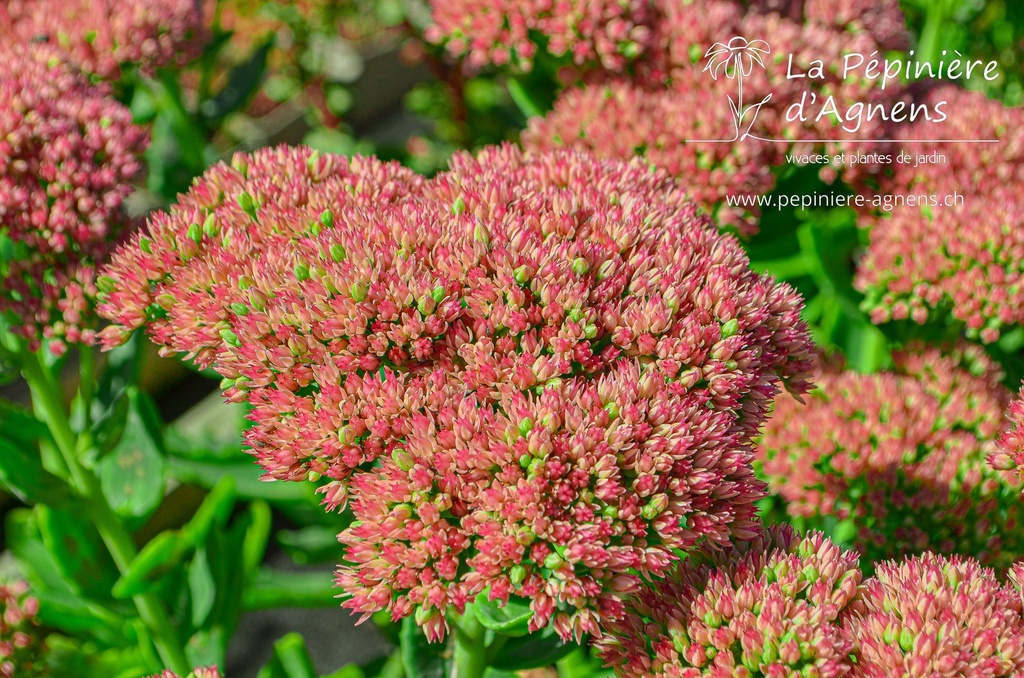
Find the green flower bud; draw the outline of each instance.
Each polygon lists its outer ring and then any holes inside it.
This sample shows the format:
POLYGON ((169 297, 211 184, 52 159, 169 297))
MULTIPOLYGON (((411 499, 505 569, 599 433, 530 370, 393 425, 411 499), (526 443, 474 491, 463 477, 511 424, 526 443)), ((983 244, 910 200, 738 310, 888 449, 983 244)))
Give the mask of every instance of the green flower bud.
POLYGON ((310 270, 308 266, 303 263, 298 263, 294 269, 294 273, 296 277, 300 282, 306 280, 310 278, 310 270))
POLYGON ((229 329, 224 329, 219 332, 222 339, 228 344, 236 347, 240 347, 241 343, 238 337, 234 332, 229 329))
POLYGON ((334 217, 333 213, 330 209, 326 209, 321 213, 320 218, 320 222, 324 227, 328 228, 332 228, 334 225, 334 217))
POLYGON ((529 278, 528 271, 527 267, 524 265, 519 267, 514 270, 514 279, 518 285, 522 285, 528 282, 529 278))
POLYGON ((159 295, 155 298, 155 302, 163 309, 169 311, 174 305, 177 299, 172 294, 164 293, 159 295))
POLYGON ((483 224, 478 223, 475 227, 474 232, 474 240, 486 246, 490 244, 490 236, 483 224))
POLYGON ((510 571, 510 579, 513 585, 518 586, 524 581, 526 574, 526 569, 521 565, 514 565, 510 571))
POLYGON ((194 223, 189 226, 187 233, 187 237, 193 241, 197 244, 201 243, 202 239, 202 229, 198 223, 194 223))
POLYGON ((332 259, 336 262, 341 262, 346 258, 347 254, 345 248, 340 244, 333 244, 330 248, 330 252, 332 259))
POLYGON ((454 202, 452 208, 452 214, 456 216, 463 214, 466 210, 466 206, 465 201, 462 196, 458 196, 454 202))
POLYGON ((249 309, 245 304, 239 303, 231 303, 231 309, 235 314, 243 316, 249 314, 249 309))
POLYGON ((409 471, 414 465, 414 459, 404 448, 395 448, 392 452, 392 459, 402 471, 409 471))
POLYGON ((432 298, 428 296, 422 296, 417 303, 417 309, 422 316, 427 316, 432 314, 434 307, 434 303, 432 298))
POLYGON ((737 334, 739 330, 739 324, 737 319, 731 319, 721 326, 721 338, 726 339, 737 334))
POLYGON ((572 264, 572 270, 578 275, 585 275, 589 270, 589 264, 585 259, 581 257, 577 257, 572 264))
POLYGON ((520 433, 525 437, 533 429, 534 423, 532 419, 528 418, 524 418, 519 422, 518 426, 520 433))
POLYGON ((102 293, 108 294, 116 288, 116 282, 112 277, 103 275, 99 277, 96 282, 97 289, 102 293))
POLYGON ((547 568, 553 570, 558 568, 564 562, 561 556, 560 556, 555 552, 551 552, 545 559, 543 565, 547 568))
POLYGON ((146 237, 141 237, 139 243, 140 249, 147 254, 151 254, 151 248, 152 240, 146 237))
POLYGON ((353 283, 350 287, 350 296, 357 302, 361 302, 365 300, 367 296, 367 289, 360 283, 353 283))
POLYGON ((252 195, 247 192, 243 192, 238 196, 237 201, 241 209, 253 219, 255 220, 257 216, 257 204, 252 195))
POLYGON ((203 231, 208 237, 214 238, 220 234, 220 227, 215 218, 215 214, 209 213, 203 223, 203 231))
POLYGON ((434 288, 431 294, 433 301, 438 304, 444 299, 446 291, 444 287, 439 285, 434 288))

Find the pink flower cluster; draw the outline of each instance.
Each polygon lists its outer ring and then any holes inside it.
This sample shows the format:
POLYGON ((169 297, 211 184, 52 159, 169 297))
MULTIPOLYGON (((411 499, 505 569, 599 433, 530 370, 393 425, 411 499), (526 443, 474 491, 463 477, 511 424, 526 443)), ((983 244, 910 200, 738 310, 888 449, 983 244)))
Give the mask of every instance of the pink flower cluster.
POLYGON ((670 177, 639 162, 603 161, 580 152, 527 153, 507 145, 453 158, 451 170, 426 182, 395 164, 315 154, 307 149, 264 150, 211 169, 169 213, 159 214, 118 253, 104 280, 107 346, 144 324, 166 352, 184 352, 229 379, 226 394, 253 407, 247 441, 270 479, 327 480, 325 504, 339 507, 352 493, 356 523, 342 535, 351 563, 338 576, 360 613, 389 608, 396 618, 414 614, 435 639, 444 634, 444 611, 459 609, 488 587, 495 600, 517 594, 532 599, 535 629, 553 619, 563 636, 596 630, 596 620, 619 609, 617 595, 635 585, 638 573, 656 575, 702 536, 717 541, 748 534, 761 485, 751 474, 751 442, 782 382, 795 393, 806 391, 811 349, 796 293, 753 271, 736 239, 721 235, 670 177))
POLYGON ((95 269, 132 224, 121 205, 131 189, 130 182, 142 168, 141 155, 149 141, 144 129, 133 125, 130 110, 113 100, 106 86, 90 84, 86 77, 61 63, 50 46, 40 45, 0 49, 0 197, 0 231, 13 253, 0 267, 3 282, 0 294, 0 311, 10 311, 21 323, 13 329, 37 346, 42 337, 53 338, 52 349, 59 354, 67 343, 91 342, 93 335, 92 307, 96 291, 95 269))
POLYGON ((200 0, 6 0, 0 7, 0 35, 27 43, 44 40, 64 51, 68 59, 85 72, 110 80, 120 79, 123 64, 136 64, 147 74, 163 66, 185 64, 198 54, 204 34, 200 0))
POLYGON ((969 337, 979 337, 985 343, 995 342, 1006 328, 1024 323, 1024 271, 1019 264, 1024 258, 1024 230, 1018 186, 1024 177, 1024 118, 1021 111, 952 86, 938 87, 919 99, 931 107, 945 100, 948 119, 898 127, 891 132, 899 139, 999 139, 999 143, 909 144, 906 150, 915 156, 940 153, 944 162, 921 164, 909 163, 892 165, 887 176, 879 177, 878 193, 901 199, 905 203, 866 217, 862 223, 871 230, 869 247, 858 268, 856 285, 867 294, 865 305, 876 323, 907 319, 920 323, 951 317, 965 325, 969 337), (945 206, 945 199, 959 197, 959 204, 945 206), (937 206, 924 201, 932 196, 941 201, 937 206))
POLYGON ((794 21, 816 23, 853 33, 866 32, 885 50, 904 49, 909 43, 909 36, 904 15, 897 0, 753 0, 750 4, 762 12, 776 12, 794 21))
MULTIPOLYGON (((851 678, 986 676, 1019 676, 1024 669, 1024 622, 1019 584, 1001 584, 993 572, 972 559, 960 556, 944 557, 929 553, 903 561, 877 564, 875 576, 864 583, 858 596, 842 619, 844 635, 854 641, 857 664, 850 674, 851 678)), ((1021 572, 1021 564, 1013 572, 1021 572)))
POLYGON ((620 676, 676 678, 801 675, 801 667, 814 667, 813 675, 830 678, 849 674, 854 642, 842 634, 837 619, 856 596, 862 578, 856 553, 843 551, 818 532, 799 537, 788 527, 770 527, 753 540, 723 548, 707 547, 678 564, 665 580, 645 585, 626 602, 627 611, 621 620, 606 625, 606 634, 595 641, 600 655, 620 676))
POLYGON ((607 71, 620 72, 647 47, 650 39, 651 4, 646 0, 570 0, 556 4, 545 0, 431 0, 432 24, 425 30, 425 37, 432 42, 444 42, 448 52, 457 57, 464 57, 466 66, 474 70, 489 65, 501 66, 509 63, 529 71, 539 48, 557 57, 568 56, 577 66, 598 66, 607 71))
POLYGON ((27 595, 28 587, 24 582, 15 582, 0 585, 0 678, 33 678, 49 675, 40 658, 44 643, 35 617, 38 612, 38 600, 27 595))
POLYGON ((559 97, 552 112, 545 117, 532 119, 521 140, 526 149, 545 149, 563 146, 587 149, 602 157, 625 159, 638 155, 677 177, 685 179, 694 199, 713 214, 720 225, 735 226, 741 233, 751 234, 757 231, 758 209, 726 205, 726 199, 733 196, 753 196, 768 193, 776 183, 770 168, 776 152, 770 145, 757 143, 699 143, 700 139, 730 139, 736 132, 727 104, 729 81, 716 81, 691 74, 686 85, 678 82, 675 89, 652 89, 626 81, 592 85, 568 91, 559 97))
MULTIPOLYGON (((222 678, 220 671, 215 667, 208 667, 206 668, 198 668, 188 674, 184 678, 222 678)), ((161 673, 150 678, 180 678, 177 674, 170 670, 166 670, 161 673)))
POLYGON ((1009 425, 998 440, 998 451, 989 458, 990 465, 997 470, 1008 471, 1014 471, 1024 483, 1024 385, 1021 390, 1017 396, 1010 405, 1006 414, 1009 425))
POLYGON ((628 600, 625 617, 607 626, 607 633, 596 642, 600 654, 622 677, 670 677, 675 678, 812 675, 828 678, 903 678, 971 676, 1018 676, 1024 668, 1024 627, 1019 580, 1024 568, 1019 564, 1011 575, 1012 584, 1001 584, 993 572, 972 559, 928 554, 903 561, 878 564, 875 576, 862 582, 856 554, 841 550, 819 533, 795 536, 789 527, 770 527, 757 541, 720 550, 706 549, 678 565, 666 580, 649 584, 628 600))
POLYGON ((894 371, 865 375, 830 367, 814 379, 818 387, 803 405, 791 398, 780 398, 764 432, 757 454, 772 489, 787 502, 787 511, 820 526, 825 518, 851 519, 857 528, 856 547, 873 560, 930 550, 968 554, 1005 568, 1021 552, 1019 486, 1008 474, 990 472, 984 461, 993 454, 1009 392, 999 383, 1001 373, 977 347, 963 346, 945 356, 935 347, 897 353, 894 371))

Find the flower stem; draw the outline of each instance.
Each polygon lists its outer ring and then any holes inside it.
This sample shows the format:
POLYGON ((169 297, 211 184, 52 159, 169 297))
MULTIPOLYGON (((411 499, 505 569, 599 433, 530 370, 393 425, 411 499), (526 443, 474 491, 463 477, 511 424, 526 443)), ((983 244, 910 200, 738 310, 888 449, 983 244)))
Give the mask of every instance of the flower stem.
MULTIPOLYGON (((21 357, 22 372, 29 386, 36 413, 49 428, 72 484, 84 500, 86 511, 93 522, 119 570, 123 574, 138 554, 132 538, 104 498, 96 476, 78 462, 76 436, 71 427, 60 396, 59 387, 51 371, 45 364, 37 352, 23 351, 21 357)), ((153 594, 142 594, 132 597, 140 618, 153 634, 153 641, 162 660, 171 668, 181 675, 188 673, 190 666, 178 637, 159 598, 153 594)), ((87 409, 91 404, 87 402, 83 404, 87 409)))
POLYGON ((471 602, 456 626, 454 656, 455 666, 453 678, 482 678, 487 667, 486 630, 477 619, 471 602))

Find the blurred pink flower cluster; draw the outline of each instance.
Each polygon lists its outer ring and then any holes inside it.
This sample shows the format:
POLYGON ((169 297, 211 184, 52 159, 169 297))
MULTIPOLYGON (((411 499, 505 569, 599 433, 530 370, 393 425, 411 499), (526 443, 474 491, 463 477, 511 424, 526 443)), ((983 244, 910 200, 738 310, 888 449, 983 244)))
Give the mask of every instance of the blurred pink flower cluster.
POLYGON ((39 608, 38 601, 27 595, 28 585, 20 581, 0 585, 0 678, 35 678, 49 675, 41 656, 45 646, 36 616, 39 608))
POLYGON ((1024 233, 1019 186, 1024 176, 1024 119, 1020 110, 952 86, 942 86, 918 98, 931 106, 946 100, 946 120, 895 126, 889 133, 896 139, 1000 140, 996 143, 906 144, 906 151, 914 157, 940 154, 941 162, 893 164, 886 173, 875 178, 877 189, 864 185, 861 189, 911 202, 865 215, 861 224, 870 229, 870 244, 858 267, 856 285, 868 295, 865 303, 875 323, 908 319, 918 323, 953 318, 965 324, 968 336, 989 343, 996 341, 1005 329, 1024 323, 1024 233), (959 204, 946 207, 945 200, 959 195, 959 204), (942 202, 934 206, 923 201, 934 195, 942 202))
POLYGON ((751 0, 749 4, 761 12, 776 12, 789 19, 799 22, 805 21, 852 33, 868 33, 882 50, 906 49, 910 42, 904 15, 898 0, 751 0))
POLYGON ((1024 385, 1014 401, 1010 405, 1006 414, 1009 424, 998 441, 998 451, 989 458, 990 463, 995 469, 1015 472, 1024 483, 1024 385))
MULTIPOLYGON (((776 183, 769 164, 776 151, 765 143, 701 143, 697 140, 729 139, 735 133, 727 102, 728 91, 725 82, 705 78, 680 89, 650 89, 625 80, 569 90, 559 98, 553 111, 543 118, 533 118, 521 139, 526 149, 549 149, 564 146, 589 150, 602 157, 625 159, 638 155, 674 176, 685 178, 694 200, 711 212, 720 225, 736 227, 740 232, 749 235, 757 231, 757 209, 725 205, 729 196, 754 196, 768 193, 776 183)), ((700 74, 690 74, 691 81, 700 74)))
MULTIPOLYGON (((897 3, 885 3, 885 22, 866 25, 853 13, 849 22, 839 23, 841 2, 785 3, 786 7, 775 9, 772 2, 746 4, 737 0, 713 0, 699 3, 674 2, 661 5, 653 45, 637 70, 639 82, 655 88, 668 87, 680 97, 691 100, 697 91, 705 89, 713 74, 704 72, 709 51, 716 43, 731 44, 737 35, 750 44, 757 40, 768 41, 756 67, 752 64, 742 72, 742 100, 737 93, 734 103, 744 111, 739 122, 739 132, 749 131, 754 136, 778 141, 872 139, 883 126, 878 116, 869 121, 854 115, 863 104, 889 102, 902 95, 899 87, 881 91, 876 81, 870 81, 856 73, 842 78, 845 55, 852 53, 868 55, 886 48, 885 42, 895 39, 889 27, 877 36, 869 28, 904 22, 897 3), (788 111, 798 103, 804 114, 802 120, 788 120, 788 111), (821 114, 831 96, 836 114, 821 114), (820 73, 815 70, 815 61, 824 65, 820 73), (798 18, 791 18, 798 8, 798 18)), ((777 163, 788 149, 786 143, 766 144, 765 154, 774 150, 777 163)), ((737 80, 737 74, 728 70, 717 76, 737 80)), ((729 100, 725 97, 719 105, 729 112, 729 100)), ((763 145, 749 138, 745 143, 763 145)))
POLYGON ((1019 486, 1008 474, 991 472, 984 462, 994 451, 1009 393, 1000 383, 1001 371, 976 347, 964 345, 945 355, 936 347, 917 347, 896 354, 894 370, 864 375, 830 366, 814 378, 817 388, 804 405, 789 397, 780 398, 763 434, 757 454, 772 490, 785 500, 788 513, 811 520, 811 525, 823 526, 825 519, 852 520, 857 530, 855 545, 871 561, 929 550, 967 554, 1002 567, 1008 566, 1021 550, 1019 486))
POLYGON ((970 558, 929 555, 879 564, 875 576, 862 582, 856 554, 843 551, 818 532, 798 537, 788 526, 769 527, 758 540, 721 549, 707 548, 678 565, 666 580, 646 585, 627 602, 627 615, 608 626, 607 634, 596 642, 601 654, 620 676, 689 678, 746 675, 780 676, 808 674, 832 678, 1016 676, 1024 669, 1024 628, 1017 570, 1011 575, 1012 584, 1000 584, 994 573, 970 558))
POLYGON ((93 335, 92 307, 96 292, 95 269, 132 224, 121 205, 131 189, 130 182, 143 169, 140 157, 149 142, 145 130, 132 124, 131 111, 111 98, 106 85, 95 85, 73 68, 64 65, 49 45, 6 47, 0 53, 0 228, 11 253, 2 265, 3 291, 0 295, 0 310, 10 311, 20 323, 12 329, 37 347, 42 337, 53 339, 52 350, 62 353, 65 343, 91 342, 93 335))
POLYGON ((826 68, 819 78, 788 78, 788 71, 808 75, 817 59, 830 66, 841 65, 847 53, 867 54, 903 42, 903 16, 896 2, 847 4, 835 2, 754 3, 749 7, 735 0, 717 0, 699 3, 660 3, 652 25, 653 45, 635 65, 636 74, 630 77, 590 77, 589 85, 564 92, 546 117, 533 119, 522 140, 529 149, 565 146, 590 149, 603 157, 627 159, 637 154, 676 176, 685 178, 697 201, 714 213, 720 224, 733 226, 746 235, 756 232, 760 210, 755 206, 726 205, 726 198, 763 195, 774 189, 775 179, 769 167, 784 163, 787 150, 811 150, 811 145, 793 146, 799 140, 869 139, 883 128, 877 116, 869 122, 854 115, 864 103, 890 103, 903 95, 899 87, 882 93, 873 82, 852 76, 843 81, 837 68, 826 68), (787 110, 803 101, 806 121, 787 121, 787 110), (831 95, 836 114, 820 115, 831 95), (716 44, 730 49, 716 58, 712 53, 716 44), (744 60, 737 74, 737 60, 744 60))
POLYGON ((558 3, 542 0, 431 0, 432 22, 425 31, 425 37, 432 42, 443 42, 451 55, 465 58, 465 65, 471 69, 512 64, 529 71, 539 48, 559 57, 566 55, 578 66, 596 66, 611 72, 623 71, 649 45, 652 4, 646 0, 570 0, 558 3))
POLYGON ((133 64, 149 75, 162 66, 184 65, 198 54, 204 37, 200 0, 6 0, 0 7, 0 35, 26 43, 44 41, 62 50, 68 60, 85 72, 110 80, 120 79, 122 65, 133 64))
POLYGON ((109 347, 143 324, 165 352, 184 352, 228 379, 226 395, 253 407, 247 441, 269 478, 318 481, 323 475, 327 506, 343 506, 351 492, 356 523, 342 535, 352 566, 341 570, 338 581, 354 597, 346 604, 364 613, 390 608, 395 618, 413 614, 435 639, 445 633, 444 611, 462 607, 489 586, 491 598, 530 597, 538 629, 552 618, 563 637, 596 630, 596 620, 619 610, 618 596, 635 585, 639 574, 656 575, 703 536, 717 542, 749 533, 762 485, 752 476, 752 441, 782 383, 797 394, 806 391, 811 349, 797 294, 752 270, 736 239, 721 235, 672 179, 640 162, 602 161, 581 152, 531 154, 507 145, 453 158, 451 170, 426 182, 395 164, 315 154, 307 149, 268 149, 213 168, 167 213, 159 214, 119 252, 101 284, 108 292, 100 311, 115 323, 103 333, 109 347))

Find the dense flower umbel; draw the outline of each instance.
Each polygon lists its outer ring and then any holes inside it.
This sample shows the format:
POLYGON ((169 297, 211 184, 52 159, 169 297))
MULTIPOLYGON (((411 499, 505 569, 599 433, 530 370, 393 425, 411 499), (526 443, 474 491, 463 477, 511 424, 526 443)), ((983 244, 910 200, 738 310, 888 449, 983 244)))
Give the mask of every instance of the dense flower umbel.
MULTIPOLYGON (((208 667, 206 668, 199 668, 187 674, 184 678, 222 678, 221 674, 216 667, 208 667)), ((150 678, 180 678, 177 674, 170 670, 165 670, 160 674, 150 678)))
POLYGON ((0 585, 0 678, 31 678, 48 675, 40 656, 43 649, 43 640, 35 617, 38 611, 38 601, 27 595, 28 586, 23 582, 15 582, 0 585))
POLYGON ((759 195, 769 192, 775 184, 770 168, 776 150, 769 145, 756 142, 718 143, 698 143, 690 140, 732 138, 736 126, 725 103, 733 83, 693 75, 686 84, 676 83, 675 89, 650 89, 628 82, 597 84, 568 91, 559 97, 552 112, 543 118, 534 118, 523 135, 523 145, 529 149, 544 149, 563 145, 588 149, 603 157, 627 159, 637 154, 684 181, 695 200, 714 214, 719 225, 730 225, 747 234, 757 231, 757 213, 753 210, 725 205, 726 197, 759 195))
POLYGON ((84 71, 111 80, 120 78, 122 65, 133 64, 150 74, 157 68, 173 64, 182 65, 198 54, 203 36, 201 4, 198 0, 6 0, 0 7, 0 34, 26 42, 45 40, 66 52, 68 58, 84 71))
POLYGON ((340 577, 358 609, 416 613, 439 636, 437 613, 489 586, 495 598, 518 593, 533 599, 538 625, 547 621, 557 602, 580 606, 574 615, 555 618, 563 634, 592 628, 599 609, 615 609, 610 593, 630 586, 638 570, 656 572, 672 558, 664 543, 685 547, 704 534, 718 541, 749 530, 752 503, 761 490, 748 472, 749 445, 782 381, 796 393, 806 391, 810 344, 793 291, 753 272, 736 239, 721 235, 669 176, 642 163, 603 161, 576 151, 531 154, 506 146, 454 157, 451 170, 425 182, 396 165, 314 154, 303 149, 264 151, 212 169, 184 198, 119 253, 105 283, 111 291, 101 311, 116 323, 104 335, 110 345, 144 323, 164 350, 187 352, 233 381, 226 394, 254 405, 248 441, 269 477, 297 480, 327 476, 326 504, 344 504, 352 474, 357 522, 344 538, 358 567, 340 577), (592 534, 582 541, 571 533, 584 527, 592 534), (686 516, 687 525, 677 525, 668 515, 686 516), (636 394, 640 382, 651 401, 636 394))
POLYGON ((434 416, 415 417, 404 447, 375 474, 361 474, 354 482, 356 525, 341 534, 353 565, 342 569, 338 582, 355 596, 345 605, 366 614, 388 606, 396 619, 416 611, 434 638, 443 634, 445 608, 459 609, 490 585, 490 598, 506 601, 510 594, 532 599, 532 628, 543 628, 554 615, 555 629, 564 637, 598 632, 598 621, 620 615, 619 593, 636 587, 636 573, 659 576, 675 558, 673 549, 689 549, 702 536, 717 542, 753 535, 754 502, 764 494, 751 469, 752 454, 732 414, 711 407, 710 395, 666 385, 664 371, 626 363, 597 380, 571 379, 532 398, 517 394, 501 399, 495 411, 470 397, 448 403, 434 416))
POLYGON ((984 462, 994 451, 1009 393, 999 382, 1000 373, 976 347, 964 347, 945 357, 935 348, 897 354, 895 371, 866 375, 826 368, 814 381, 819 387, 803 405, 790 398, 780 398, 764 432, 758 454, 772 489, 788 502, 787 510, 820 525, 824 518, 852 519, 858 531, 856 545, 872 560, 928 550, 969 554, 1005 567, 1023 552, 1017 483, 1007 474, 991 472, 984 462))
POLYGON ((1024 324, 1024 224, 1019 186, 1024 174, 1024 112, 987 99, 981 94, 947 86, 936 89, 921 100, 932 107, 944 100, 948 120, 895 128, 895 138, 920 139, 999 139, 999 143, 913 144, 911 154, 942 153, 944 164, 895 164, 888 175, 879 178, 879 192, 906 201, 876 215, 867 215, 862 224, 871 229, 869 249, 858 267, 856 285, 868 295, 865 302, 874 322, 909 319, 919 323, 951 317, 966 325, 968 335, 986 342, 995 342, 1006 327, 1024 324), (930 206, 921 202, 933 194, 941 200, 958 194, 958 206, 930 206))
POLYGON ((546 0, 430 0, 433 23, 426 29, 426 38, 434 42, 444 42, 449 53, 465 58, 466 66, 475 69, 488 65, 501 66, 510 63, 529 70, 538 50, 543 49, 555 56, 567 56, 578 66, 598 66, 613 73, 623 71, 628 63, 646 48, 650 39, 651 8, 648 0, 575 0, 554 4, 546 0))
POLYGON ((993 572, 972 559, 959 556, 946 557, 927 554, 900 563, 890 562, 877 565, 875 577, 865 582, 858 597, 842 619, 843 635, 854 643, 857 662, 850 676, 860 678, 987 676, 1019 676, 1024 669, 1024 620, 1021 615, 1021 593, 1013 586, 1000 584, 993 572))
POLYGON ((113 100, 104 86, 91 85, 84 76, 59 62, 52 48, 43 44, 0 49, 0 200, 0 234, 12 253, 0 266, 3 279, 0 310, 9 311, 18 319, 14 330, 36 345, 43 336, 55 339, 52 348, 59 353, 66 343, 90 342, 93 336, 92 307, 96 293, 94 265, 103 261, 131 223, 121 206, 131 189, 130 182, 142 167, 140 156, 149 141, 143 129, 133 125, 130 110, 113 100))
POLYGON ((1024 480, 1024 385, 1022 389, 1010 405, 1006 414, 1009 425, 998 440, 998 451, 989 458, 990 465, 997 470, 1014 471, 1023 482, 1024 480))
POLYGON ((663 676, 674 678, 813 675, 825 678, 845 675, 851 670, 853 642, 841 635, 838 618, 856 596, 861 577, 856 553, 842 550, 818 532, 798 536, 787 526, 772 527, 753 540, 722 549, 707 547, 676 566, 665 580, 647 584, 625 602, 627 611, 622 619, 606 626, 606 634, 596 642, 600 654, 622 677, 663 676))

